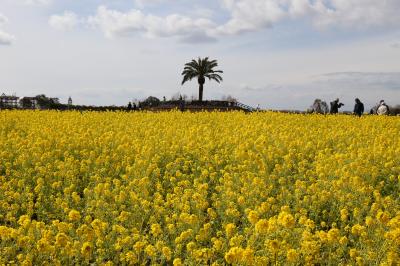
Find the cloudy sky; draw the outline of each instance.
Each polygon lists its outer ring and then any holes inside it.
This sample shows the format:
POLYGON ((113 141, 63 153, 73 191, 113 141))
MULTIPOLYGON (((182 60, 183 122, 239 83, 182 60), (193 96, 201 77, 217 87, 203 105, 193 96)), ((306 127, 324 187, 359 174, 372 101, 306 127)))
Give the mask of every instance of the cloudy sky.
POLYGON ((224 74, 223 84, 205 83, 205 99, 219 99, 228 93, 248 105, 279 109, 306 109, 316 97, 329 101, 339 96, 349 111, 353 106, 354 98, 358 97, 369 107, 382 98, 390 104, 400 104, 400 4, 399 0, 149 0, 0 0, 0 93, 30 96, 41 94, 60 98, 64 103, 70 95, 76 104, 113 105, 122 105, 133 99, 142 99, 149 95, 170 97, 179 92, 188 96, 197 95, 197 85, 195 81, 180 86, 183 64, 193 58, 208 56, 217 59, 224 74))

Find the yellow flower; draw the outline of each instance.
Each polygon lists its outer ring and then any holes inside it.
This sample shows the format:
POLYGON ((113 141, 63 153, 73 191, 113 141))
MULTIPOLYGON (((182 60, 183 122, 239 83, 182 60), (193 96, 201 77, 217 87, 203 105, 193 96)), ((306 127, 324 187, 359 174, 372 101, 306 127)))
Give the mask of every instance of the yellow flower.
POLYGON ((230 223, 226 225, 225 228, 226 233, 227 237, 231 237, 235 232, 236 230, 236 226, 232 223, 230 223))
POLYGON ((253 210, 249 212, 248 216, 247 216, 249 221, 251 222, 249 223, 255 224, 259 219, 258 213, 255 211, 253 210))
POLYGON ((384 212, 380 210, 380 212, 379 210, 376 216, 376 219, 383 224, 386 224, 390 219, 390 215, 386 212, 384 212))
POLYGON ((278 220, 280 224, 287 228, 292 228, 295 224, 295 220, 293 216, 289 213, 285 212, 287 211, 282 211, 278 216, 278 220))
POLYGON ((36 246, 38 251, 44 253, 44 252, 48 252, 49 251, 51 247, 50 248, 50 244, 47 239, 43 238, 38 241, 36 246))
POLYGON ((226 253, 224 257, 227 263, 232 264, 240 262, 242 258, 243 254, 243 249, 239 247, 233 247, 226 253))
POLYGON ((128 251, 125 255, 125 257, 126 261, 130 264, 134 264, 138 263, 138 261, 137 257, 135 253, 131 251, 128 251))
POLYGON ((128 220, 129 218, 130 213, 125 211, 122 211, 119 216, 118 219, 122 222, 124 222, 128 220))
POLYGON ((243 261, 241 262, 247 265, 252 265, 254 258, 254 250, 248 247, 247 248, 243 250, 242 257, 241 261, 243 261))
POLYGON ((333 243, 337 242, 340 236, 340 232, 339 229, 335 228, 333 228, 329 230, 327 235, 328 239, 329 242, 333 243))
POLYGON ((61 247, 65 247, 67 244, 68 240, 68 236, 64 233, 58 233, 56 236, 56 245, 61 247))
POLYGON ((180 258, 175 258, 173 261, 173 266, 182 266, 183 264, 180 258))
POLYGON ((27 227, 28 227, 31 221, 30 220, 29 216, 27 215, 24 215, 20 216, 20 217, 18 221, 18 224, 26 228, 27 227))
POLYGON ((358 266, 360 266, 364 265, 364 261, 363 258, 358 256, 357 258, 356 256, 356 262, 358 266))
POLYGON ((68 215, 69 220, 72 221, 76 221, 80 220, 81 216, 79 212, 75 210, 71 210, 68 215))
POLYGON ((294 249, 289 249, 287 252, 287 261, 290 262, 296 262, 299 256, 298 252, 294 249))
POLYGON ((242 242, 244 239, 245 238, 241 235, 235 235, 237 236, 233 236, 229 241, 230 246, 240 246, 242 242))
POLYGON ((263 234, 267 233, 269 227, 269 223, 267 219, 261 219, 256 223, 255 227, 255 231, 260 234, 263 234))
POLYGON ((266 245, 269 250, 273 253, 276 253, 279 249, 279 244, 278 240, 274 239, 275 240, 267 240, 266 245))
POLYGON ((31 260, 30 259, 26 259, 20 264, 23 266, 32 266, 33 265, 31 260))
POLYGON ((350 249, 349 254, 351 258, 355 259, 358 255, 358 254, 357 250, 353 248, 354 249, 350 249))
POLYGON ((193 242, 189 242, 186 246, 188 252, 190 252, 194 250, 196 246, 197 245, 193 242))
POLYGON ((347 245, 348 241, 348 238, 345 236, 344 236, 340 238, 339 243, 342 245, 347 245))
POLYGON ((150 256, 151 257, 155 257, 156 255, 156 250, 154 246, 150 244, 146 246, 145 250, 146 254, 150 256))
POLYGON ((212 239, 213 243, 213 246, 214 250, 219 251, 221 250, 223 246, 223 242, 219 239, 214 238, 212 239))
POLYGON ((340 212, 342 222, 343 221, 347 221, 349 213, 347 209, 343 208, 345 209, 342 209, 340 212))
POLYGON ((396 245, 400 245, 400 228, 396 228, 392 230, 391 230, 386 233, 385 234, 385 238, 390 240, 396 245))
POLYGON ((151 233, 155 236, 157 236, 161 234, 162 232, 161 226, 158 224, 152 224, 151 227, 151 233))
POLYGON ((269 265, 274 264, 313 265, 321 263, 367 265, 378 261, 383 265, 395 265, 400 260, 397 248, 400 244, 400 207, 398 203, 400 124, 397 116, 365 116, 361 119, 345 115, 325 116, 313 114, 298 115, 274 112, 256 112, 246 114, 242 112, 94 112, 22 111, 1 109, 0 118, 0 263, 32 265, 40 261, 50 261, 55 265, 69 265, 72 257, 81 264, 110 265, 142 265, 148 263, 215 265, 269 265))
POLYGON ((242 196, 241 195, 238 199, 238 203, 241 205, 243 205, 245 202, 245 198, 242 196))
POLYGON ((143 249, 146 245, 146 243, 141 241, 139 241, 135 243, 134 246, 135 251, 139 252, 143 250, 143 249))
POLYGON ((84 242, 86 243, 83 243, 81 250, 81 254, 85 257, 89 257, 91 255, 93 248, 93 247, 92 243, 88 242, 84 242))
POLYGON ((365 228, 365 227, 358 224, 357 224, 353 226, 351 230, 352 234, 358 236, 359 236, 364 232, 365 228))
POLYGON ((368 216, 367 215, 365 222, 368 227, 372 226, 374 223, 374 221, 372 217, 368 216))
POLYGON ((207 210, 207 214, 209 215, 211 219, 213 219, 217 218, 217 214, 216 213, 212 208, 208 208, 207 210))
POLYGON ((162 249, 162 253, 164 257, 165 257, 167 261, 170 261, 172 256, 172 253, 170 248, 168 247, 163 247, 162 249))
POLYGON ((388 265, 396 265, 400 259, 400 255, 397 252, 393 251, 389 251, 387 254, 387 259, 388 265))

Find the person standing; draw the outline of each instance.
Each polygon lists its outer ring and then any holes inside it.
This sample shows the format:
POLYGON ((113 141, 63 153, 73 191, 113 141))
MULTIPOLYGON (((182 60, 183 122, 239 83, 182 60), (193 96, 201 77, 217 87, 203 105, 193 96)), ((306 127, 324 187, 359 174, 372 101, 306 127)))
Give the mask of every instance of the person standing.
POLYGON ((345 105, 343 103, 339 103, 339 98, 336 99, 336 100, 330 103, 331 107, 330 113, 333 114, 337 114, 339 109, 340 108, 345 105))
POLYGON ((360 117, 361 117, 364 112, 364 104, 357 98, 355 99, 354 114, 356 115, 360 117))
POLYGON ((388 115, 389 113, 389 107, 385 102, 384 100, 381 100, 378 107, 377 108, 376 113, 379 115, 388 115))
POLYGON ((185 109, 185 101, 182 96, 183 95, 180 95, 179 102, 179 108, 182 113, 185 109))

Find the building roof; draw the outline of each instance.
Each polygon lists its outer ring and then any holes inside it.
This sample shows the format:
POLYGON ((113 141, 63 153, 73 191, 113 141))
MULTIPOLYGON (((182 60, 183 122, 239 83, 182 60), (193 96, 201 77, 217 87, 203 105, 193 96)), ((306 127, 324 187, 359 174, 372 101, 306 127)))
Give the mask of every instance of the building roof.
POLYGON ((4 92, 1 96, 0 94, 0 99, 7 100, 16 100, 20 98, 16 96, 5 95, 4 92))

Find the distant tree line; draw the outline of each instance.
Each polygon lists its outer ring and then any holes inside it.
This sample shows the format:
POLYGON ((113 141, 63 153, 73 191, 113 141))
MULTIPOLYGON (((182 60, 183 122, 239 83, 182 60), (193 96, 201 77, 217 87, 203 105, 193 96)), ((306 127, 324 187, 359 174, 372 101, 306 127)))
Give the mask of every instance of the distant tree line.
POLYGON ((139 102, 138 105, 139 108, 154 107, 169 105, 174 105, 179 106, 183 101, 186 105, 205 106, 229 106, 237 102, 237 99, 229 95, 228 96, 224 96, 223 95, 222 100, 214 100, 206 101, 202 100, 202 101, 196 99, 188 100, 188 97, 185 95, 179 95, 178 98, 175 94, 171 99, 172 100, 166 100, 166 97, 162 100, 158 99, 157 97, 151 96, 142 101, 139 102))
POLYGON ((65 111, 69 110, 88 111, 123 111, 127 110, 127 106, 95 106, 77 105, 63 104, 59 102, 57 98, 50 98, 43 94, 41 94, 34 97, 24 97, 19 100, 19 105, 13 104, 14 105, 6 104, 0 102, 0 109, 26 109, 49 110, 56 110, 65 111))

